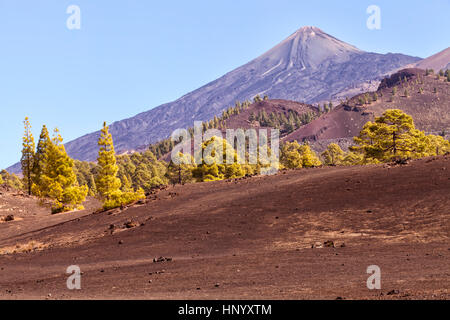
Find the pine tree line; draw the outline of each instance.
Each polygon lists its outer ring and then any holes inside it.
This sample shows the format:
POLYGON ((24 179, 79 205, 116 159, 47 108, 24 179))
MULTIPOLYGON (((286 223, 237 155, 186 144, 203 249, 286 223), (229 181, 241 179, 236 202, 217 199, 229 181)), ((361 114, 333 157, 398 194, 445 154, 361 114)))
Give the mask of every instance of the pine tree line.
MULTIPOLYGON (((112 137, 105 123, 99 139, 99 152, 97 163, 92 163, 72 160, 66 153, 61 135, 56 128, 51 139, 44 124, 36 147, 32 136, 30 123, 27 117, 24 123, 23 149, 21 162, 23 173, 22 182, 16 175, 11 175, 4 170, 0 172, 0 184, 4 183, 14 188, 20 189, 42 198, 47 198, 53 201, 52 212, 63 212, 80 208, 87 195, 96 196, 103 200, 105 209, 121 206, 144 198, 146 193, 161 185, 221 180, 259 174, 264 166, 264 159, 258 159, 257 165, 239 164, 237 151, 232 148, 225 139, 214 137, 202 143, 202 151, 217 143, 223 147, 223 161, 206 162, 204 158, 200 165, 195 165, 192 157, 185 164, 175 165, 172 161, 168 164, 158 159, 150 150, 130 155, 116 156, 112 137), (234 163, 227 163, 226 150, 232 150, 234 157, 234 163)), ((319 157, 308 144, 300 144, 296 141, 281 144, 279 168, 291 169, 326 165, 332 166, 341 165, 359 165, 418 158, 445 154, 450 152, 450 142, 440 135, 427 135, 415 128, 412 117, 397 109, 387 111, 373 122, 368 122, 354 139, 355 143, 346 153, 336 144, 330 144, 319 157)), ((259 119, 272 121, 271 126, 283 117, 265 115, 262 111, 259 119)), ((302 120, 300 117, 296 118, 294 113, 290 113, 292 122, 302 120)))
POLYGON ((52 199, 52 212, 55 213, 68 211, 76 209, 82 209, 82 205, 88 192, 87 186, 79 186, 77 178, 74 169, 74 161, 67 154, 64 147, 62 138, 57 128, 54 131, 53 137, 51 139, 45 125, 43 126, 36 149, 34 139, 31 133, 31 125, 29 119, 25 117, 24 126, 25 130, 23 138, 23 145, 21 162, 22 172, 23 173, 22 186, 29 195, 33 194, 39 197, 52 199))
POLYGON ((269 127, 279 129, 282 135, 291 133, 301 127, 301 126, 309 123, 317 117, 317 114, 311 111, 304 113, 300 114, 294 110, 289 110, 287 116, 283 113, 272 112, 269 114, 264 110, 260 110, 256 115, 252 112, 249 117, 248 121, 252 122, 256 121, 262 127, 269 127))

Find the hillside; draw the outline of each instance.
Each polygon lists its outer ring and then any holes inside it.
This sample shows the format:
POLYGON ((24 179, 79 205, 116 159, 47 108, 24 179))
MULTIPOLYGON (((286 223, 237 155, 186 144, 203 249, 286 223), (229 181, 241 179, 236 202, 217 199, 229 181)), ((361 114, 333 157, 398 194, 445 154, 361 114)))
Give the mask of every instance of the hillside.
POLYGON ((358 167, 330 167, 283 172, 271 176, 180 186, 160 191, 141 204, 127 209, 86 215, 27 216, 24 220, 0 224, 0 266, 1 298, 66 299, 72 298, 111 299, 337 299, 449 299, 448 261, 450 257, 449 244, 450 177, 449 173, 450 155, 413 161, 404 166, 381 165, 358 167), (367 267, 376 264, 382 269, 382 290, 369 291, 366 286, 367 267), (68 265, 79 265, 82 272, 82 290, 66 290, 67 270, 68 265), (31 243, 37 244, 29 253, 6 254, 14 247, 20 252, 31 243), (72 216, 65 222, 47 220, 72 216))
MULTIPOLYGON (((227 133, 226 129, 257 129, 270 128, 278 126, 280 130, 280 137, 284 137, 291 132, 311 121, 319 115, 319 111, 317 107, 310 105, 298 102, 280 99, 269 99, 251 103, 242 108, 238 113, 234 113, 224 118, 223 115, 217 119, 222 125, 218 128, 222 133, 222 137, 226 137, 227 133), (269 121, 263 121, 263 113, 269 121), (269 120, 274 118, 274 121, 269 120)), ((161 154, 159 150, 153 152, 163 160, 169 162, 171 158, 171 149, 161 154)), ((156 147, 162 144, 164 147, 167 143, 167 139, 151 146, 156 147)), ((194 142, 191 140, 191 154, 194 154, 194 142)), ((138 149, 139 152, 145 151, 149 146, 144 146, 138 149)), ((187 144, 182 148, 186 151, 187 144)))
POLYGON ((450 69, 450 47, 440 52, 425 59, 420 61, 413 65, 415 68, 426 69, 434 69, 435 72, 439 72, 439 70, 443 70, 450 69))
POLYGON ((434 74, 426 76, 424 70, 416 69, 406 69, 396 73, 382 81, 377 91, 366 94, 360 94, 337 106, 333 111, 324 115, 286 137, 287 141, 296 140, 301 141, 306 140, 315 141, 354 137, 358 135, 364 124, 378 116, 388 109, 399 108, 413 117, 416 127, 429 133, 439 133, 443 131, 450 132, 450 84, 442 77, 438 80, 434 74), (394 86, 398 92, 393 95, 394 86), (365 103, 366 97, 371 104, 365 103), (373 101, 376 92, 377 101, 373 101))
MULTIPOLYGON (((365 52, 337 39, 314 27, 303 27, 276 46, 259 57, 216 80, 188 94, 173 102, 165 104, 131 118, 113 123, 109 128, 115 139, 116 150, 120 153, 132 151, 143 145, 148 145, 168 137, 175 129, 192 127, 194 121, 206 121, 219 114, 237 100, 242 101, 253 98, 257 94, 267 94, 270 98, 291 100, 309 103, 332 99, 338 99, 342 91, 361 92, 360 88, 368 90, 386 75, 405 65, 416 62, 421 59, 400 54, 381 54, 365 52)), ((81 160, 95 160, 97 152, 98 131, 65 144, 70 157, 81 160)))
POLYGON ((314 106, 303 103, 281 99, 270 99, 272 100, 263 101, 251 104, 248 109, 246 109, 237 115, 232 115, 229 119, 225 120, 225 127, 228 129, 247 129, 251 128, 268 127, 263 125, 262 125, 257 121, 251 121, 251 116, 254 115, 256 116, 264 111, 268 115, 272 114, 281 115, 281 114, 288 118, 291 111, 301 115, 309 113, 314 114, 318 114, 318 108, 314 106))

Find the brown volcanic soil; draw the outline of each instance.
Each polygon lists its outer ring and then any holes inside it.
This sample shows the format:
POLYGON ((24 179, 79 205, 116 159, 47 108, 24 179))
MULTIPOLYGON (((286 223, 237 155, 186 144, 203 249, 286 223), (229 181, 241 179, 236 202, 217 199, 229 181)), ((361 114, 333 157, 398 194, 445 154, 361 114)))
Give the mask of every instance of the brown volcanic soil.
MULTIPOLYGON (((363 94, 354 97, 347 102, 338 106, 331 112, 322 116, 292 133, 285 138, 288 141, 321 140, 353 137, 358 135, 365 123, 372 121, 374 117, 379 116, 387 109, 400 109, 413 117, 416 127, 427 132, 450 131, 450 83, 445 81, 444 76, 437 80, 435 75, 425 76, 425 71, 418 69, 405 69, 383 80, 377 92, 379 97, 377 101, 367 105, 359 105, 359 99, 363 94), (396 96, 392 97, 392 90, 395 85, 398 90, 396 96), (417 83, 418 77, 423 80, 423 83, 417 83), (419 93, 419 88, 423 88, 423 94, 419 93), (406 88, 408 92, 408 98, 404 93, 406 88), (403 83, 404 76, 408 82, 403 83), (434 94, 434 88, 438 90, 434 94)), ((369 93, 371 98, 374 93, 369 93)))
POLYGON ((31 298, 70 299, 125 298, 168 299, 333 299, 340 297, 347 299, 450 299, 450 219, 450 156, 416 160, 404 166, 383 165, 360 167, 331 167, 282 172, 274 176, 180 186, 163 190, 149 198, 146 203, 122 210, 87 215, 43 228, 34 225, 50 217, 32 217, 22 220, 35 232, 14 230, 0 223, 0 248, 35 241, 42 243, 44 250, 28 253, 0 255, 0 297, 6 299, 31 298), (69 291, 66 287, 66 267, 79 264, 82 271, 82 291, 69 291), (379 265, 382 273, 382 290, 368 291, 366 268, 371 265, 379 265), (334 241, 336 248, 311 248, 312 243, 334 241), (154 264, 153 258, 162 256, 174 260, 154 264), (125 229, 126 222, 134 222, 136 227, 125 229))

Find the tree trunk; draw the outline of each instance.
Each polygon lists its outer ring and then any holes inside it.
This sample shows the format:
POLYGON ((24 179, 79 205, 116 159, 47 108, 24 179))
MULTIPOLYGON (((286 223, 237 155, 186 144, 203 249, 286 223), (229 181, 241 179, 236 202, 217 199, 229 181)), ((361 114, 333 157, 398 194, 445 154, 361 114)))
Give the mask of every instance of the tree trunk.
POLYGON ((396 132, 393 132, 393 147, 394 155, 395 157, 397 153, 396 138, 396 132))

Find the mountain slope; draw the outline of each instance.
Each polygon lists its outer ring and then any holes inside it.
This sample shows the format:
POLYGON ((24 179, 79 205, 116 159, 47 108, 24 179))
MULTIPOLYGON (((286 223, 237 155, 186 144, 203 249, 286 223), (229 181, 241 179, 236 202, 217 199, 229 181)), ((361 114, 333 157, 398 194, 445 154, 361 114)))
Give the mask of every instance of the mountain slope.
MULTIPOLYGON (((371 121, 388 109, 401 109, 412 116, 418 129, 435 133, 450 130, 450 83, 445 81, 442 76, 438 81, 435 75, 425 76, 425 71, 420 69, 404 69, 381 81, 380 88, 376 92, 378 97, 377 101, 373 101, 369 104, 361 103, 361 99, 365 98, 366 94, 359 95, 338 106, 332 111, 297 130, 288 136, 285 140, 306 140, 315 141, 354 137, 358 134, 366 122, 371 121), (392 93, 394 86, 398 92, 394 97, 392 93)), ((368 93, 369 100, 373 100, 374 93, 368 93)))
MULTIPOLYGON (((367 53, 337 39, 314 27, 303 27, 276 46, 261 56, 214 81, 188 94, 173 102, 165 104, 131 118, 113 123, 110 127, 118 153, 134 151, 139 147, 153 143, 169 136, 174 129, 191 127, 194 121, 207 121, 238 100, 242 101, 252 98, 257 94, 267 94, 274 99, 285 99, 312 103, 340 99, 340 92, 359 92, 373 88, 383 76, 405 65, 417 62, 421 59, 400 54, 387 54, 367 53)), ((81 160, 95 160, 97 155, 97 140, 100 132, 94 132, 65 144, 70 157, 81 160)))
POLYGON ((450 69, 450 47, 446 49, 421 61, 415 64, 414 63, 414 67, 422 69, 434 69, 435 73, 442 69, 444 70, 449 69, 450 69))

